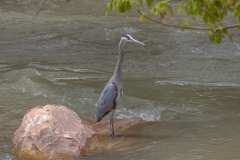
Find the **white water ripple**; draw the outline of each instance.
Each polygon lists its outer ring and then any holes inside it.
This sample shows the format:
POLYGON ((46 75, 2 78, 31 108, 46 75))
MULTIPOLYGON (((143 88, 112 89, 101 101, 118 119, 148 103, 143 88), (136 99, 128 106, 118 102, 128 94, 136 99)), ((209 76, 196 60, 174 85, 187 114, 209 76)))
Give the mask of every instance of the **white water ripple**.
POLYGON ((124 109, 117 110, 117 118, 122 119, 138 119, 138 118, 143 120, 146 121, 159 121, 161 116, 160 116, 161 114, 159 110, 157 109, 145 110, 141 109, 137 110, 136 109, 132 109, 122 108, 124 109))
POLYGON ((196 86, 200 86, 215 87, 240 87, 240 84, 236 83, 226 82, 202 82, 186 81, 170 80, 158 80, 160 81, 156 81, 155 84, 160 85, 173 85, 184 86, 189 85, 196 86))

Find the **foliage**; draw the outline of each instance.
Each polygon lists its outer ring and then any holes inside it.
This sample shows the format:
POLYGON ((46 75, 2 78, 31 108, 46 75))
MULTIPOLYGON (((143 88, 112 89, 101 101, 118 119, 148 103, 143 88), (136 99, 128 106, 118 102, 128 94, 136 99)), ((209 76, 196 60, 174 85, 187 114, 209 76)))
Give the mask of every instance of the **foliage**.
POLYGON ((149 20, 170 27, 186 29, 200 30, 204 30, 208 31, 209 39, 216 43, 221 43, 223 37, 227 37, 231 38, 230 30, 236 28, 240 29, 240 0, 108 0, 107 7, 108 11, 115 11, 120 13, 124 13, 132 10, 136 10, 139 15, 141 21, 145 20, 149 20), (177 23, 173 24, 166 23, 166 19, 169 17, 175 17, 177 23), (204 24, 206 27, 194 26, 190 24, 199 24, 199 22, 204 24), (235 24, 226 24, 226 20, 227 19, 235 24), (189 16, 191 18, 185 18, 189 16))

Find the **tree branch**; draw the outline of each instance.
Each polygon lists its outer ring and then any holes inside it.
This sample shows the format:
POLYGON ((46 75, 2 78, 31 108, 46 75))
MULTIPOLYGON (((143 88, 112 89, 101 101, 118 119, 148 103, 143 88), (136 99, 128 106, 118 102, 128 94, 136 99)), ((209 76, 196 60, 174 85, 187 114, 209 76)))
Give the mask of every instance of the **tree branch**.
MULTIPOLYGON (((188 26, 181 26, 174 24, 169 24, 165 23, 162 21, 157 20, 148 16, 144 14, 141 10, 137 9, 137 13, 141 16, 142 16, 146 19, 152 22, 160 24, 164 26, 178 29, 196 30, 201 31, 209 31, 213 29, 206 27, 188 26)), ((239 28, 240 26, 240 24, 235 24, 231 25, 228 25, 220 28, 223 29, 232 29, 239 28)))

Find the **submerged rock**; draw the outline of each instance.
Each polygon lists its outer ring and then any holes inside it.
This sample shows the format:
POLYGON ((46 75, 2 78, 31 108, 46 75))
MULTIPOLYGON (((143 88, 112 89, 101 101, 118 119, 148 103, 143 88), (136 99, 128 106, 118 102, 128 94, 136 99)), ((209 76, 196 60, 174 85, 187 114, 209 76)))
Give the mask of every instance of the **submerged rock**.
MULTIPOLYGON (((63 106, 49 105, 45 105, 47 106, 33 108, 25 115, 20 126, 14 134, 13 141, 14 152, 17 158, 22 159, 67 159, 74 159, 78 158, 82 155, 86 155, 98 151, 112 148, 112 147, 117 144, 122 140, 118 139, 113 141, 109 136, 109 132, 108 129, 107 122, 104 122, 97 124, 81 120, 77 114, 71 110, 63 106)), ((121 132, 134 125, 139 121, 120 120, 115 123, 115 127, 117 132, 121 132)))

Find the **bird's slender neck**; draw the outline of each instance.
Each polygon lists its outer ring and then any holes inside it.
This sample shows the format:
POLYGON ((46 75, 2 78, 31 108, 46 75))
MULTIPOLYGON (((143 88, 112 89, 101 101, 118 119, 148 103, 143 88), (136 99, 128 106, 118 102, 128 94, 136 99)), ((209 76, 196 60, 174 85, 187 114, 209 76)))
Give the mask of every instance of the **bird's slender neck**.
POLYGON ((112 79, 116 81, 120 81, 121 80, 122 70, 122 66, 124 57, 123 50, 124 42, 120 41, 119 43, 118 54, 118 58, 114 71, 112 78, 112 79))

